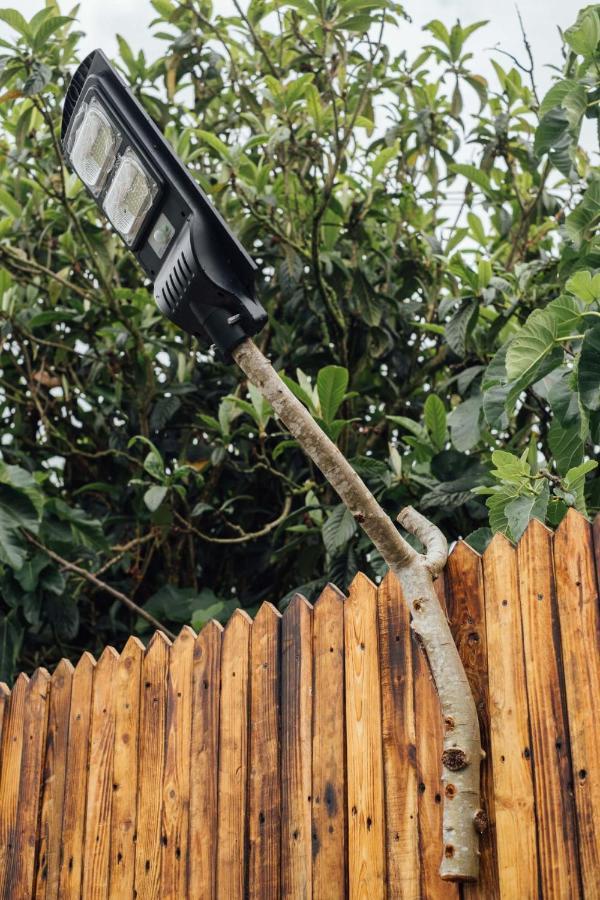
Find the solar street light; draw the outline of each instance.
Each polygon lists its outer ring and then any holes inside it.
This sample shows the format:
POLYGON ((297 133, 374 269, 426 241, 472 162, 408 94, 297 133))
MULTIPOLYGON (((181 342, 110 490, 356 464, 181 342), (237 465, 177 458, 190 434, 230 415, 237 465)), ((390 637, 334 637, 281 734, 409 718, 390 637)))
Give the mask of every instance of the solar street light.
POLYGON ((61 140, 68 163, 153 282, 155 298, 161 311, 184 330, 196 335, 208 335, 226 361, 233 358, 326 477, 400 581, 406 602, 413 615, 413 627, 421 638, 432 669, 445 721, 457 723, 445 731, 442 759, 445 780, 452 780, 455 800, 444 804, 443 828, 445 851, 440 870, 442 877, 451 880, 474 880, 478 870, 478 838, 474 825, 479 814, 479 763, 481 751, 477 713, 470 687, 432 581, 445 562, 448 547, 439 529, 410 507, 400 512, 399 521, 426 546, 426 554, 419 554, 406 542, 347 460, 285 384, 251 338, 266 323, 266 314, 254 293, 255 264, 221 218, 123 80, 99 49, 83 60, 71 81, 64 101, 61 140), (449 760, 461 759, 460 772, 449 760))
POLYGON ((226 359, 242 340, 257 333, 266 322, 266 312, 255 297, 255 264, 217 212, 144 109, 101 50, 95 50, 81 63, 70 83, 64 102, 61 139, 66 159, 110 223, 134 255, 154 285, 154 295, 161 311, 184 330, 196 335, 207 335, 226 359))

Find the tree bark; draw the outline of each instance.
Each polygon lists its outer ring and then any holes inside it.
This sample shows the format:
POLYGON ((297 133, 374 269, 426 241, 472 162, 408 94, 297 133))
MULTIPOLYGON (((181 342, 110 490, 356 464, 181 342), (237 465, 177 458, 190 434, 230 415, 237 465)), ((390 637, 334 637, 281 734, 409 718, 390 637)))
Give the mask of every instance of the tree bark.
POLYGON ((398 518, 403 527, 417 537, 425 546, 426 554, 420 554, 407 543, 361 479, 335 445, 323 432, 308 411, 290 391, 252 340, 247 338, 233 352, 233 358, 248 378, 269 402, 277 415, 331 484, 400 582, 412 619, 411 626, 419 637, 426 653, 438 694, 445 726, 442 759, 442 778, 445 785, 443 815, 443 836, 444 852, 439 871, 444 880, 473 881, 478 878, 479 862, 478 835, 485 826, 485 817, 480 808, 480 763, 483 756, 476 708, 468 681, 444 612, 437 598, 433 582, 447 561, 447 543, 439 529, 411 507, 404 508, 398 518))

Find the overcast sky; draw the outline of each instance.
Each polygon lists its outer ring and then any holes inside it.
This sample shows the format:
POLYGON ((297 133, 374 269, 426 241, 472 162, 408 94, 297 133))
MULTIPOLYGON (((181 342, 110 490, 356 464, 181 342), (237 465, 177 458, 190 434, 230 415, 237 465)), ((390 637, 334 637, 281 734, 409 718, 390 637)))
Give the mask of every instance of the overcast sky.
MULTIPOLYGON (((490 24, 472 37, 469 44, 474 56, 474 68, 486 77, 494 79, 489 61, 492 47, 496 45, 525 61, 525 57, 515 4, 496 0, 408 0, 404 6, 413 19, 413 24, 403 24, 397 34, 390 34, 389 42, 395 50, 404 47, 416 49, 423 40, 421 27, 432 18, 438 18, 450 25, 459 17, 463 24, 483 19, 490 19, 490 24)), ((149 24, 156 14, 147 0, 81 0, 79 19, 86 36, 81 49, 87 51, 101 46, 110 55, 116 53, 115 33, 123 34, 134 50, 142 48, 152 55, 164 48, 164 43, 153 38, 149 24)), ((542 93, 550 84, 550 74, 546 64, 559 62, 560 41, 557 26, 565 28, 571 24, 578 8, 585 3, 573 4, 558 0, 520 0, 519 7, 534 54, 537 71, 536 76, 542 93)), ((2 6, 15 6, 29 19, 42 5, 43 0, 5 0, 2 6)), ((216 0, 215 5, 225 13, 233 10, 232 0, 216 0)), ((9 37, 10 29, 0 22, 0 36, 9 37)), ((72 4, 66 0, 61 0, 61 9, 66 12, 72 4)))

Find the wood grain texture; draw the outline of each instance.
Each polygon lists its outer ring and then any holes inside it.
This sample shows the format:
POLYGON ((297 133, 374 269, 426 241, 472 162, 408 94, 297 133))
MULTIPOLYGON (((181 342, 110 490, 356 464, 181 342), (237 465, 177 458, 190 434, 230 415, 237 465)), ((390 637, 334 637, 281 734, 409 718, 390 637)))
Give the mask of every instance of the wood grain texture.
POLYGON ((94 671, 89 753, 89 765, 87 795, 82 894, 88 900, 108 898, 111 808, 113 787, 113 761, 115 726, 115 690, 114 679, 119 659, 117 651, 110 646, 105 648, 94 671))
POLYGON ((135 868, 135 895, 144 900, 161 900, 161 857, 162 789, 165 755, 165 739, 167 696, 167 682, 170 642, 162 632, 157 630, 148 644, 142 664, 140 700, 139 746, 147 749, 139 755, 137 805, 137 834, 135 868))
POLYGON ((16 839, 17 813, 23 740, 24 712, 29 680, 22 672, 17 678, 11 693, 3 724, 0 776, 0 897, 8 896, 8 877, 10 866, 10 860, 16 839))
POLYGON ((500 893, 502 897, 536 898, 538 894, 538 871, 533 778, 531 754, 523 751, 530 746, 530 737, 516 550, 501 534, 496 534, 483 557, 486 605, 486 628, 488 655, 489 705, 491 744, 494 763, 493 776, 500 893))
POLYGON ((138 771, 138 748, 138 744, 140 709, 140 688, 142 664, 145 647, 137 637, 130 637, 121 653, 114 678, 115 702, 115 732, 113 766, 113 787, 111 821, 110 862, 110 900, 129 900, 133 895, 135 867, 138 771))
POLYGON ((411 637, 408 611, 397 579, 389 572, 378 589, 378 615, 380 670, 382 705, 382 732, 384 760, 387 882, 389 896, 417 900, 420 895, 420 874, 417 817, 418 813, 418 782, 416 764, 416 748, 411 637))
POLYGON ((9 861, 7 880, 11 899, 24 900, 32 896, 35 882, 35 870, 39 840, 38 822, 40 798, 40 792, 48 714, 48 696, 51 678, 46 669, 38 668, 27 685, 23 723, 23 741, 21 758, 18 803, 18 813, 15 830, 15 838, 9 861))
POLYGON ((517 547, 518 569, 532 747, 523 748, 526 755, 533 751, 533 763, 540 884, 543 897, 578 897, 580 891, 574 802, 571 783, 570 751, 564 699, 559 669, 560 647, 554 587, 551 532, 537 520, 532 520, 517 547))
POLYGON ((248 800, 249 850, 248 895, 257 900, 277 900, 280 896, 281 797, 280 742, 280 709, 279 696, 281 649, 281 615, 271 603, 263 603, 253 623, 251 641, 250 679, 249 762, 249 796, 248 800))
POLYGON ((312 788, 311 761, 312 729, 312 607, 304 597, 296 594, 284 613, 282 624, 282 659, 281 694, 282 698, 281 767, 282 776, 281 871, 282 894, 303 900, 311 896, 312 872, 311 820, 312 788))
MULTIPOLYGON (((443 746, 443 726, 439 701, 424 651, 412 633, 413 679, 418 790, 418 828, 421 893, 422 900, 458 900, 459 894, 458 885, 440 880, 439 871, 443 850, 442 841, 442 798, 443 794, 441 757, 443 746)), ((437 596, 445 608, 445 575, 441 575, 435 583, 437 596)))
POLYGON ((348 838, 348 855, 349 861, 348 882, 350 898, 370 900, 385 896, 385 817, 381 709, 378 652, 377 590, 367 577, 359 573, 352 582, 344 609, 346 714, 348 838))
POLYGON ((347 813, 346 804, 344 640, 344 595, 332 585, 328 585, 317 600, 313 610, 313 692, 312 761, 312 837, 313 850, 312 867, 313 900, 343 900, 347 891, 346 862, 346 833, 347 813))
POLYGON ((579 855, 584 892, 587 897, 593 896, 600 884, 600 705, 600 613, 591 525, 583 515, 571 508, 557 530, 554 539, 554 554, 563 664, 566 692, 579 841, 579 855))
POLYGON ((36 876, 35 898, 58 899, 62 824, 65 790, 69 719, 72 682, 74 670, 72 664, 64 658, 58 665, 52 676, 48 701, 48 720, 41 790, 41 812, 39 826, 39 854, 36 876))
POLYGON ((96 664, 94 658, 86 651, 78 662, 73 673, 69 722, 67 761, 65 780, 65 791, 59 878, 59 898, 67 900, 73 900, 80 897, 83 866, 83 857, 88 771, 88 764, 93 678, 94 669, 96 664))
POLYGON ((488 827, 480 839, 480 874, 477 884, 465 885, 463 889, 465 900, 480 898, 484 900, 495 900, 498 896, 498 870, 493 773, 493 757, 490 734, 487 639, 486 630, 485 599, 481 558, 466 542, 460 541, 450 555, 447 566, 448 577, 446 581, 446 605, 451 628, 470 684, 477 708, 480 726, 482 747, 486 755, 481 766, 482 807, 487 815, 488 827))
POLYGON ((241 610, 236 610, 228 623, 223 636, 221 662, 221 688, 219 741, 217 877, 217 896, 226 900, 242 900, 245 890, 247 854, 246 838, 248 721, 249 705, 249 657, 252 622, 248 614, 241 610))
POLYGON ((188 896, 188 873, 189 807, 192 696, 191 691, 194 646, 196 635, 191 627, 185 625, 171 647, 167 688, 166 752, 163 783, 162 826, 161 842, 162 852, 161 896, 166 900, 179 900, 188 896))
POLYGON ((213 620, 204 627, 195 640, 192 685, 192 729, 190 785, 189 889, 191 898, 202 898, 212 900, 216 894, 217 825, 218 813, 217 797, 218 787, 218 753, 221 653, 223 627, 213 620))

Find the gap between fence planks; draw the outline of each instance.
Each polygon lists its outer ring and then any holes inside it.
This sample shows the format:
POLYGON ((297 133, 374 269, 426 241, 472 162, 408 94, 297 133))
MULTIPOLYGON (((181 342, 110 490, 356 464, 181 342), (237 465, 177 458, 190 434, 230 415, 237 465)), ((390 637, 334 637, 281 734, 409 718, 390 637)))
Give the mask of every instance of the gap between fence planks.
POLYGON ((571 510, 554 536, 541 523, 531 523, 517 549, 497 535, 482 557, 459 543, 437 584, 477 698, 487 756, 483 768, 484 800, 492 827, 483 841, 481 883, 460 888, 439 880, 442 796, 453 788, 441 783, 439 765, 443 725, 426 661, 411 631, 398 584, 389 574, 378 588, 360 573, 350 584, 348 598, 329 585, 313 606, 298 594, 282 615, 267 602, 253 620, 238 610, 224 629, 213 621, 196 636, 187 626, 173 643, 158 632, 145 646, 132 636, 120 654, 109 646, 96 661, 86 652, 74 668, 63 660, 51 676, 44 670, 18 677, 11 692, 0 684, 0 896, 45 898, 107 897, 206 898, 410 898, 515 898, 596 896, 600 858, 599 812, 600 798, 600 623, 598 601, 600 530, 571 510))

